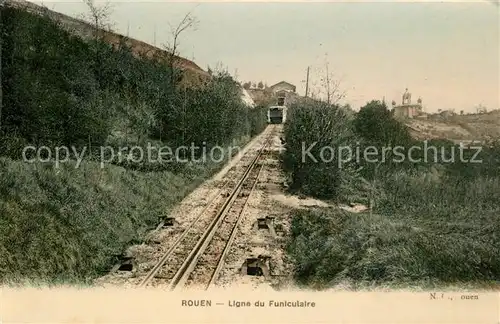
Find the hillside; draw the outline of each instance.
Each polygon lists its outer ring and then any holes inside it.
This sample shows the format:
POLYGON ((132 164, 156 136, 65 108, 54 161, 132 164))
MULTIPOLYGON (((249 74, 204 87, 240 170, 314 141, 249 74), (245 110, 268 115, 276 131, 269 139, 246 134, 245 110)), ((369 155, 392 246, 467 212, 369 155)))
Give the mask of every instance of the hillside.
MULTIPOLYGON (((74 35, 86 40, 92 40, 95 35, 95 27, 85 21, 68 16, 24 0, 6 0, 5 6, 21 9, 28 12, 47 17, 59 23, 62 28, 74 35)), ((142 41, 116 33, 110 30, 99 30, 99 35, 103 41, 117 48, 122 44, 129 48, 134 57, 139 58, 145 57, 151 59, 155 58, 164 63, 169 54, 164 50, 142 41)), ((210 78, 210 74, 201 68, 194 62, 179 56, 175 56, 174 65, 177 68, 187 72, 187 78, 190 84, 197 83, 198 81, 205 80, 210 78)))
POLYGON ((90 42, 70 30, 62 19, 81 24, 76 20, 48 11, 41 14, 31 4, 28 11, 17 1, 14 5, 0 6, 2 45, 1 52, 2 108, 0 134, 0 284, 31 282, 60 283, 64 282, 85 283, 107 271, 127 246, 142 241, 147 230, 156 226, 160 217, 165 215, 192 190, 220 169, 229 157, 228 150, 223 151, 223 161, 209 159, 186 162, 190 153, 175 150, 180 147, 207 147, 231 145, 242 146, 265 128, 265 111, 244 105, 238 85, 225 71, 215 71, 205 87, 179 87, 188 69, 172 69, 165 61, 148 59, 140 55, 141 42, 129 40, 136 48, 125 45, 110 46, 109 42, 90 42), (65 154, 56 162, 58 149, 80 153, 80 164, 74 154, 65 154), (39 156, 33 151, 23 157, 24 147, 46 148, 39 156), (159 148, 168 148, 176 152, 175 156, 159 156, 159 148))
POLYGON ((410 129, 412 136, 419 140, 443 138, 451 140, 456 142, 481 141, 481 142, 500 138, 500 110, 496 110, 488 113, 480 114, 458 115, 446 117, 438 115, 430 115, 428 119, 409 119, 404 122, 410 129))

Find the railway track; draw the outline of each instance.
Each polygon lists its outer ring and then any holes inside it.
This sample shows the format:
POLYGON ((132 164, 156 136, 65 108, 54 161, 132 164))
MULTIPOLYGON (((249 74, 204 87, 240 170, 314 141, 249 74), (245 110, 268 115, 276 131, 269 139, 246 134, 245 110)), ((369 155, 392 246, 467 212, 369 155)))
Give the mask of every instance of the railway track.
POLYGON ((224 263, 224 259, 227 254, 236 234, 236 230, 249 197, 258 182, 258 178, 263 166, 259 161, 262 157, 265 149, 269 144, 275 134, 276 126, 270 126, 268 133, 264 135, 264 142, 255 154, 246 154, 239 162, 245 165, 243 173, 229 172, 225 178, 227 178, 215 195, 209 198, 209 201, 188 227, 162 256, 141 282, 140 286, 168 284, 168 288, 172 290, 192 285, 201 286, 206 289, 215 284, 219 273, 224 263))

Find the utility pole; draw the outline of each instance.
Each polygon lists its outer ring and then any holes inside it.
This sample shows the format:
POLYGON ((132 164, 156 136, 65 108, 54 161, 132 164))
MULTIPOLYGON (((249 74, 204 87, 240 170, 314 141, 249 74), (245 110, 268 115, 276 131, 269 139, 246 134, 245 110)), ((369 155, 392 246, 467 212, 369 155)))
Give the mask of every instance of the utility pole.
POLYGON ((306 82, 305 97, 309 96, 308 95, 308 90, 309 78, 309 74, 310 68, 308 65, 307 70, 306 82))
POLYGON ((327 61, 326 68, 326 73, 327 91, 327 103, 330 104, 331 98, 330 86, 330 82, 329 67, 328 63, 327 61))
POLYGON ((129 37, 129 32, 130 24, 128 20, 127 25, 127 37, 129 37))
POLYGON ((156 23, 154 26, 154 45, 156 48, 156 23))

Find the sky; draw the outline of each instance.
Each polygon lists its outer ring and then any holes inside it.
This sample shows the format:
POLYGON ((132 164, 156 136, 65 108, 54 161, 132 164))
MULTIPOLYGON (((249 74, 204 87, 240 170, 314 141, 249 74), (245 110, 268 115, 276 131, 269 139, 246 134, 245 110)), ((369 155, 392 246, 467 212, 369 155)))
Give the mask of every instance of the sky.
MULTIPOLYGON (((500 72, 499 5, 492 0, 432 2, 375 1, 367 2, 340 2, 336 1, 308 3, 295 2, 229 2, 131 1, 112 2, 110 20, 116 32, 153 44, 156 29, 156 45, 160 46, 171 40, 170 25, 177 25, 185 14, 191 11, 199 22, 196 29, 186 31, 180 38, 180 55, 194 61, 204 69, 221 64, 240 81, 262 81, 270 85, 283 80, 296 85, 299 94, 304 94, 307 67, 310 66, 310 89, 321 89, 319 78, 325 76, 327 62, 329 71, 345 96, 344 102, 357 109, 372 99, 401 102, 402 93, 408 88, 413 102, 422 97, 425 112, 435 112, 439 109, 472 112, 480 103, 489 110, 500 108, 500 72)), ((75 17, 87 13, 84 3, 58 0, 52 2, 44 1, 44 5, 53 10, 75 17)), ((104 0, 96 0, 97 5, 104 0)))

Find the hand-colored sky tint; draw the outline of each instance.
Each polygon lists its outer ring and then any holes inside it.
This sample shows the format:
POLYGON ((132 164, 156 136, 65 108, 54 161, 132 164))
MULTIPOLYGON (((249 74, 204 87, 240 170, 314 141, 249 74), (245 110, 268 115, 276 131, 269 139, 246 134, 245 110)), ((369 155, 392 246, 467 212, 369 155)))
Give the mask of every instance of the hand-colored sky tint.
MULTIPOLYGON (((156 24, 156 46, 163 44, 170 38, 168 23, 176 25, 185 13, 191 10, 199 21, 197 30, 188 32, 181 37, 180 51, 182 56, 192 59, 203 68, 214 67, 220 61, 233 75, 237 69, 238 80, 273 83, 283 80, 296 84, 299 92, 304 93, 307 65, 311 66, 311 83, 318 79, 327 55, 330 69, 341 82, 341 88, 346 91, 346 100, 356 109, 371 99, 401 100, 402 94, 407 86, 412 94, 412 100, 422 97, 425 110, 450 109, 472 111, 480 103, 490 109, 500 109, 499 72, 499 6, 487 1, 479 1, 464 3, 446 3, 424 2, 415 3, 385 2, 343 3, 339 2, 319 3, 213 3, 195 3, 148 1, 113 2, 113 11, 110 19, 116 31, 144 41, 153 43, 156 24)), ((48 8, 73 16, 87 12, 82 2, 43 2, 48 8)))

